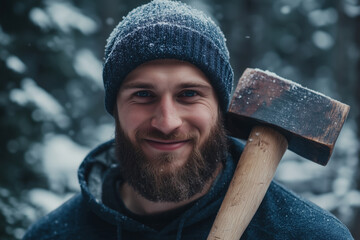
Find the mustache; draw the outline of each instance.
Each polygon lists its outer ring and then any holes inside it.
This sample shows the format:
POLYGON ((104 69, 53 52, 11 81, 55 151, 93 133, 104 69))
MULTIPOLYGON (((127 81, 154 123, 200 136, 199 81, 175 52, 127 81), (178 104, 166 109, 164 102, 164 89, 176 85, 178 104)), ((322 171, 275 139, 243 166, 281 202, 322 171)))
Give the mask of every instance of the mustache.
POLYGON ((159 130, 154 128, 151 129, 142 129, 136 130, 135 137, 137 141, 141 141, 146 138, 152 138, 160 140, 177 141, 183 141, 185 140, 195 142, 199 138, 199 134, 195 131, 183 133, 177 130, 174 131, 168 134, 165 134, 159 130))

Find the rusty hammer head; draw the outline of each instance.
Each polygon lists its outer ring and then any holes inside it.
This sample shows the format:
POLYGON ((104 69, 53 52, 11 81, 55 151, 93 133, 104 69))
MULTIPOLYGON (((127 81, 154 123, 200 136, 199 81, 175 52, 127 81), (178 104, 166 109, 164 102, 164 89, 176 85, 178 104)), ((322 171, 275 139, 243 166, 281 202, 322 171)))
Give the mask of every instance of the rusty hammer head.
POLYGON ((240 138, 247 138, 252 127, 256 125, 266 125, 274 128, 285 136, 288 142, 289 149, 298 154, 321 165, 326 165, 332 153, 335 143, 349 111, 349 106, 332 99, 319 93, 306 88, 298 84, 282 78, 271 72, 248 68, 241 77, 233 96, 227 116, 226 125, 231 135, 240 138))

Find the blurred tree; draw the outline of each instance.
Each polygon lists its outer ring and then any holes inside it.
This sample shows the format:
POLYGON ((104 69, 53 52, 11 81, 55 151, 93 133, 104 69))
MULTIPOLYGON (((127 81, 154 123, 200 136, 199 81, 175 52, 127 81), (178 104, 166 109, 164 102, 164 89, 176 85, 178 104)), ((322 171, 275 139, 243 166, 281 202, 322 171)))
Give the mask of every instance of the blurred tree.
MULTIPOLYGON (((30 6, 18 2, 10 1, 3 1, 0 10, 0 70, 1 74, 0 89, 0 111, 1 115, 0 130, 1 134, 0 143, 0 150, 2 157, 2 166, 0 170, 0 239, 12 239, 15 235, 18 239, 21 234, 21 228, 30 224, 25 212, 18 208, 22 200, 22 189, 30 189, 36 186, 47 187, 44 181, 44 176, 40 172, 40 159, 34 154, 26 153, 33 144, 41 139, 41 124, 30 116, 35 109, 34 105, 30 103, 25 108, 13 101, 19 92, 12 90, 21 88, 22 80, 31 69, 24 63, 28 60, 33 61, 37 56, 35 47, 33 45, 36 41, 35 37, 40 34, 39 29, 29 22, 26 15, 30 6)), ((31 4, 35 7, 39 6, 39 2, 34 1, 31 4)), ((25 102, 25 98, 17 100, 25 102)))
MULTIPOLYGON (((0 121, 2 165, 0 172, 0 239, 20 239, 23 233, 30 223, 44 214, 43 209, 34 205, 29 198, 28 192, 35 188, 50 189, 47 172, 44 171, 42 149, 47 136, 58 134, 66 134, 84 145, 88 144, 85 130, 90 128, 91 124, 96 125, 102 110, 101 69, 101 63, 90 50, 92 41, 84 41, 98 30, 98 22, 84 15, 79 9, 69 2, 53 1, 37 1, 28 2, 17 1, 3 1, 0 10, 0 70, 1 74, 0 89, 0 112, 2 116, 0 121), (92 121, 84 121, 89 116, 92 121)), ((51 190, 61 195, 69 191, 66 186, 51 190)))
MULTIPOLYGON (((354 86, 349 86, 353 91, 353 96, 355 96, 355 105, 354 103, 355 108, 353 110, 355 113, 357 125, 357 131, 358 139, 360 139, 360 80, 360 6, 356 6, 358 11, 357 12, 357 16, 354 16, 353 22, 354 20, 353 29, 356 31, 353 31, 354 37, 353 36, 355 46, 351 46, 350 49, 352 49, 348 52, 353 58, 353 62, 355 71, 352 75, 354 86)), ((360 207, 354 209, 355 215, 354 219, 350 225, 351 230, 352 228, 353 234, 355 239, 360 239, 360 231, 359 227, 360 219, 360 207)), ((358 166, 357 173, 355 177, 356 185, 356 189, 360 191, 360 163, 358 166)), ((360 145, 358 148, 358 159, 360 159, 360 145)))

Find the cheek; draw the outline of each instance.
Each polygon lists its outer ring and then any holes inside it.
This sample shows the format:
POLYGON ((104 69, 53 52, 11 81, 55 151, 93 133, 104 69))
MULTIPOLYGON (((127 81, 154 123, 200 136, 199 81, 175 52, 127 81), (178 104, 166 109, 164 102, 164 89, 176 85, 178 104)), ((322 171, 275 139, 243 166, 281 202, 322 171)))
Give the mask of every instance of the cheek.
POLYGON ((135 139, 133 137, 135 133, 135 130, 139 128, 142 125, 149 119, 149 115, 145 112, 135 108, 118 108, 119 117, 120 125, 124 132, 133 140, 135 139))
POLYGON ((218 113, 217 109, 210 109, 204 108, 206 109, 199 109, 195 111, 193 111, 197 114, 192 114, 191 119, 191 123, 194 127, 198 129, 200 133, 200 142, 202 143, 210 134, 211 129, 214 127, 218 118, 218 113))

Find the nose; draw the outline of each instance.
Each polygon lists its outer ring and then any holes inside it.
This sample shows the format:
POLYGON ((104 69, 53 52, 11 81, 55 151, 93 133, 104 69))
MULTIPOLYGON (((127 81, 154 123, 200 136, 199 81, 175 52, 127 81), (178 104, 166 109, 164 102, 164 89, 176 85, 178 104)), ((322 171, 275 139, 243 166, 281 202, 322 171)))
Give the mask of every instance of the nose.
POLYGON ((151 124, 152 126, 160 131, 165 134, 169 134, 180 127, 182 124, 182 120, 179 113, 178 109, 176 107, 176 101, 175 103, 171 96, 165 96, 161 98, 156 107, 153 118, 152 117, 151 124))

